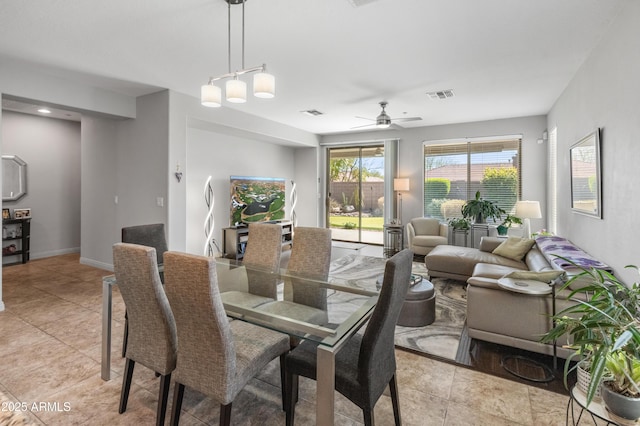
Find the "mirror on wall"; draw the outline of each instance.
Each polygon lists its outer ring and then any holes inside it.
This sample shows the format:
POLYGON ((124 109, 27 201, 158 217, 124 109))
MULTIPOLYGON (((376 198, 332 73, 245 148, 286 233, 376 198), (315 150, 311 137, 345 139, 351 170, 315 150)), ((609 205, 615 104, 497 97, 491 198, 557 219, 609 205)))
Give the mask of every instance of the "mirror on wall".
POLYGON ((571 173, 571 192, 572 196, 571 205, 573 211, 576 212, 602 218, 601 184, 600 135, 599 129, 574 144, 570 149, 571 173))
POLYGON ((26 186, 26 168, 27 164, 19 157, 15 155, 2 155, 2 173, 3 179, 2 184, 3 188, 2 197, 2 201, 14 201, 18 200, 27 193, 26 186))

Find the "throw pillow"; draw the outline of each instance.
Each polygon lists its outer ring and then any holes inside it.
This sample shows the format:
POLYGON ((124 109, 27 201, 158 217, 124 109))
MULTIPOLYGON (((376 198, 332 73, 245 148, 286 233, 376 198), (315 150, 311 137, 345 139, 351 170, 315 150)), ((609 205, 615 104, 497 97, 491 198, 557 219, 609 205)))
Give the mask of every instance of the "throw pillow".
POLYGON ((495 249, 491 253, 517 261, 521 261, 528 252, 531 249, 535 242, 533 239, 528 239, 513 237, 509 237, 495 249))

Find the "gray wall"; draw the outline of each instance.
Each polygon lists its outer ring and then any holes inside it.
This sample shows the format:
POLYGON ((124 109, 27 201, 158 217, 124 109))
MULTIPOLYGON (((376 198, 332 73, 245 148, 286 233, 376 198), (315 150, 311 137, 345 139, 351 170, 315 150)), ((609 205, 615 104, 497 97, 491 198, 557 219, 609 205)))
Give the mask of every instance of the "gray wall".
POLYGON ((214 237, 222 250, 222 228, 230 226, 230 175, 284 178, 286 182, 286 193, 285 198, 287 206, 285 217, 289 218, 289 198, 291 186, 290 182, 294 175, 294 148, 270 144, 255 140, 221 134, 190 127, 187 132, 187 163, 190 171, 182 182, 187 191, 186 215, 187 233, 187 243, 186 252, 202 254, 205 240, 204 233, 204 220, 207 210, 204 200, 204 184, 209 176, 213 176, 211 183, 215 198, 214 207, 214 237))
MULTIPOLYGON (((228 194, 228 185, 223 189, 223 182, 228 180, 230 174, 263 175, 293 179, 298 183, 298 205, 304 205, 299 214, 299 224, 312 223, 318 210, 317 187, 317 163, 302 155, 304 168, 298 169, 294 166, 294 150, 299 149, 315 149, 318 145, 318 136, 282 124, 269 121, 228 108, 203 108, 198 99, 171 91, 169 106, 169 169, 171 176, 179 163, 185 180, 179 182, 174 178, 169 178, 168 193, 168 228, 170 248, 174 250, 185 251, 198 247, 196 252, 201 254, 200 244, 188 240, 193 236, 203 232, 204 216, 199 216, 196 224, 192 224, 190 205, 203 205, 198 201, 190 201, 201 199, 195 192, 202 194, 206 177, 211 174, 216 183, 214 188, 216 199, 224 200, 222 193, 228 194), (209 140, 216 148, 201 144, 205 151, 200 159, 197 146, 191 146, 191 140, 194 136, 196 140, 209 140), (184 183, 196 181, 192 198, 188 196, 191 186, 184 183), (206 173, 200 167, 206 167, 206 173), (201 163, 206 159, 206 166, 201 163)), ((219 229, 228 225, 229 215, 219 205, 215 212, 216 238, 221 235, 219 229)), ((224 205, 228 201, 219 201, 224 205)), ((197 211, 202 207, 194 207, 197 211)))
MULTIPOLYGON (((2 118, 3 155, 17 155, 27 163, 27 195, 16 201, 3 202, 3 208, 32 208, 30 255, 32 259, 80 251, 80 123, 71 121, 47 118, 8 111, 4 111, 2 118)), ((14 262, 18 258, 7 258, 14 262)))
MULTIPOLYGON (((546 207, 546 145, 537 143, 546 128, 546 118, 541 116, 508 119, 397 130, 325 136, 322 139, 322 143, 332 143, 344 141, 364 141, 400 138, 397 177, 410 177, 410 191, 402 195, 402 222, 406 223, 415 217, 423 217, 423 191, 424 165, 423 142, 470 138, 522 134, 522 199, 540 201, 542 212, 546 207)), ((531 221, 531 226, 534 231, 545 227, 545 218, 531 221)))
POLYGON ((624 270, 626 264, 640 265, 640 253, 636 245, 640 238, 640 230, 637 225, 640 202, 640 174, 637 169, 640 162, 640 121, 637 116, 640 109, 640 50, 638 42, 640 38, 640 2, 629 2, 565 90, 548 115, 548 129, 557 127, 558 137, 558 234, 568 238, 592 255, 614 267, 616 275, 621 276, 627 283, 638 282, 638 275, 624 270), (569 147, 598 127, 602 129, 602 172, 603 216, 601 220, 571 212, 570 204, 569 147))

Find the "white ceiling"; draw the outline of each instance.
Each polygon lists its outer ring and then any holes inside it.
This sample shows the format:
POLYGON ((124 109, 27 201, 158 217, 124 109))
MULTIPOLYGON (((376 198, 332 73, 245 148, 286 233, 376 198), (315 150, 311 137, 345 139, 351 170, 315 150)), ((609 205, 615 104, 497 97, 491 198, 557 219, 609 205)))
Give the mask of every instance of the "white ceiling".
MULTIPOLYGON (((245 105, 223 105, 318 134, 344 132, 368 122, 355 116, 374 117, 380 112, 378 101, 388 100, 387 113, 393 118, 420 116, 423 120, 402 124, 411 127, 546 114, 612 21, 626 0, 248 0, 246 4, 246 67, 267 63, 269 71, 276 76, 277 94, 272 101, 250 97, 245 105), (444 100, 430 100, 425 93, 452 88, 456 97, 444 100), (316 108, 325 115, 310 118, 299 111, 316 108)), ((0 0, 0 58, 32 62, 45 71, 83 81, 118 92, 139 95, 167 88, 196 97, 209 76, 227 73, 227 3, 223 0, 32 0, 28 1, 0 0)), ((232 37, 239 41, 241 6, 232 6, 232 37)), ((239 48, 233 48, 232 69, 241 69, 239 48)))

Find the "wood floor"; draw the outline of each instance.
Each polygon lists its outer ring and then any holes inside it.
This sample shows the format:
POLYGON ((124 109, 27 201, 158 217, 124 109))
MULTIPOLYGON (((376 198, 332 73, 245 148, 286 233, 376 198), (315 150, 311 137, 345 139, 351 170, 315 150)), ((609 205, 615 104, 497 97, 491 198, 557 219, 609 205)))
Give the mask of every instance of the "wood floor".
MULTIPOLYGON (((124 415, 117 414, 124 361, 120 356, 124 315, 124 305, 118 291, 114 288, 114 338, 112 356, 112 380, 105 382, 100 377, 101 301, 101 278, 109 272, 79 264, 79 255, 64 255, 3 268, 2 298, 6 308, 0 315, 0 390, 4 402, 20 402, 30 409, 26 413, 31 424, 62 425, 154 425, 159 381, 152 371, 136 365, 128 407, 124 415), (38 409, 40 401, 48 404, 42 410, 38 409)), ((397 349, 397 371, 403 425, 564 425, 568 397, 533 386, 497 377, 397 349)), ((240 393, 233 405, 232 420, 233 425, 284 425, 284 414, 281 409, 278 366, 273 362, 240 393)), ((181 425, 216 425, 219 413, 217 403, 195 392, 186 390, 181 419, 181 425)), ((296 414, 296 425, 313 425, 315 421, 315 381, 302 380, 296 414)), ((361 410, 337 393, 335 418, 338 425, 360 425, 362 421, 361 410)), ((377 425, 394 424, 390 398, 384 394, 375 406, 377 425)))

